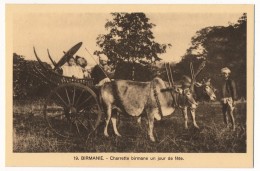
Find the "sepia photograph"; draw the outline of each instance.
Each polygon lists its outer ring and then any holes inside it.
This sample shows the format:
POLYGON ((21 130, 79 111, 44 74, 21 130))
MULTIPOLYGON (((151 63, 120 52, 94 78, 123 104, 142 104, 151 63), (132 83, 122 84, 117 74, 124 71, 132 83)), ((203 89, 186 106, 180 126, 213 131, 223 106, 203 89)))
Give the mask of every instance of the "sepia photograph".
MULTIPOLYGON (((95 166, 95 161, 107 162, 106 166, 113 166, 117 162, 121 166, 146 166, 155 160, 160 167, 187 167, 187 163, 198 156, 212 162, 215 155, 220 161, 241 158, 242 162, 223 162, 223 167, 252 167, 253 159, 253 83, 254 5, 169 5, 88 5, 10 5, 6 6, 7 67, 9 91, 8 95, 7 139, 7 163, 13 166, 24 164, 18 159, 25 155, 27 166, 44 165, 48 166, 47 162, 39 161, 30 165, 30 158, 37 156, 52 159, 53 155, 71 156, 69 162, 80 161, 82 166, 95 166), (177 165, 176 161, 184 162, 177 165)), ((219 165, 211 162, 191 165, 210 167, 219 165)), ((67 160, 58 159, 57 166, 68 166, 67 160)), ((55 166, 54 161, 49 166, 55 166)))

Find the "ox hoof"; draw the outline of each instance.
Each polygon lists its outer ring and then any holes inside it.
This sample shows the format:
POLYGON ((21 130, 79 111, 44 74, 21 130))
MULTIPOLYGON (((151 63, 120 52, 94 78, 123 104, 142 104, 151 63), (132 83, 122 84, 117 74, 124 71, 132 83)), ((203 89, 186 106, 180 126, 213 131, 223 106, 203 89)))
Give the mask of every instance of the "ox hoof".
POLYGON ((150 140, 153 142, 155 142, 155 138, 154 137, 150 137, 150 140))
POLYGON ((185 126, 185 129, 188 130, 188 126, 185 126))
POLYGON ((201 128, 197 125, 194 125, 195 128, 199 129, 201 128))
POLYGON ((121 137, 122 137, 121 134, 117 133, 116 136, 121 137))
POLYGON ((137 123, 140 125, 141 125, 141 117, 137 119, 137 123))
POLYGON ((109 134, 107 133, 104 134, 105 137, 109 137, 109 134))

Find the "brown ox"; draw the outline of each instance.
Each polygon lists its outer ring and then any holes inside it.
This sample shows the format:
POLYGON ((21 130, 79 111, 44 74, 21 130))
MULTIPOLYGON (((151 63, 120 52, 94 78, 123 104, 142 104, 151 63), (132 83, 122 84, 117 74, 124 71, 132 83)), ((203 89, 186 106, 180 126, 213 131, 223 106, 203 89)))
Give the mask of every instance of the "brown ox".
POLYGON ((101 98, 103 103, 106 110, 107 117, 106 118, 106 124, 104 130, 104 135, 108 137, 109 135, 107 130, 110 119, 112 120, 113 130, 117 136, 121 136, 117 129, 116 122, 116 115, 112 113, 112 108, 116 107, 120 109, 124 112, 132 116, 140 116, 144 111, 147 115, 149 125, 148 134, 151 141, 155 141, 154 134, 153 136, 154 118, 160 120, 164 116, 170 115, 174 112, 177 107, 182 109, 185 117, 187 113, 187 109, 190 109, 192 115, 194 127, 198 127, 195 120, 195 109, 197 105, 189 88, 185 89, 176 89, 172 87, 167 88, 164 81, 160 78, 156 78, 149 82, 140 82, 125 80, 118 80, 104 84, 101 88, 101 98))
MULTIPOLYGON (((216 100, 216 96, 215 93, 216 89, 211 85, 211 79, 209 78, 207 79, 201 79, 203 80, 199 82, 195 82, 194 87, 193 97, 195 97, 196 101, 203 101, 201 100, 208 101, 214 101, 216 100)), ((183 89, 189 88, 191 85, 191 79, 187 76, 183 76, 183 79, 180 81, 175 83, 173 86, 176 92, 182 93, 183 89)), ((188 112, 187 110, 189 106, 184 106, 181 108, 183 113, 184 119, 184 123, 185 129, 188 129, 188 112)), ((194 114, 192 113, 193 119, 193 124, 196 128, 200 128, 199 127, 196 122, 195 117, 195 113, 194 114)), ((137 120, 140 125, 141 122, 141 117, 138 117, 138 120, 137 120)), ((191 108, 191 112, 193 112, 195 112, 195 109, 197 108, 191 108)), ((166 82, 165 82, 166 85, 170 83, 166 82)), ((176 100, 174 101, 178 103, 178 100, 176 100)), ((178 107, 178 104, 176 104, 174 105, 178 107)))

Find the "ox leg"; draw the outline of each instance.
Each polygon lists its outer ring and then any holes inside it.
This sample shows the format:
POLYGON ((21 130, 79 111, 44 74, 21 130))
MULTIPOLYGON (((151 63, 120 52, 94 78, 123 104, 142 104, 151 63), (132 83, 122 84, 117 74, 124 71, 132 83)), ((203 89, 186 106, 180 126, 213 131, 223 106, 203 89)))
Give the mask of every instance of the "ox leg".
POLYGON ((147 112, 148 124, 149 128, 148 129, 148 133, 149 137, 152 142, 155 142, 154 133, 153 135, 154 123, 154 113, 151 111, 150 110, 148 114, 148 110, 147 112))
POLYGON ((111 112, 112 110, 111 105, 107 105, 107 113, 106 124, 104 130, 104 135, 107 137, 109 137, 108 131, 108 127, 111 117, 111 112))
POLYGON ((138 116, 137 121, 138 124, 141 125, 141 116, 138 116))
POLYGON ((199 127, 196 122, 195 117, 195 111, 196 109, 195 108, 191 108, 190 110, 192 117, 193 121, 193 125, 198 129, 199 129, 199 127))
POLYGON ((228 108, 228 112, 230 116, 232 124, 232 130, 235 131, 235 121, 233 113, 234 110, 233 110, 232 106, 229 106, 228 108))
POLYGON ((118 132, 117 125, 117 121, 118 117, 117 116, 117 112, 115 113, 113 113, 111 119, 113 127, 113 129, 116 135, 120 137, 121 137, 120 133, 118 132))
POLYGON ((188 118, 187 111, 187 107, 184 107, 182 110, 184 118, 184 123, 185 129, 188 129, 188 118))
POLYGON ((228 118, 227 111, 228 105, 227 104, 223 104, 222 108, 223 118, 224 118, 224 122, 226 125, 227 127, 228 125, 228 118))

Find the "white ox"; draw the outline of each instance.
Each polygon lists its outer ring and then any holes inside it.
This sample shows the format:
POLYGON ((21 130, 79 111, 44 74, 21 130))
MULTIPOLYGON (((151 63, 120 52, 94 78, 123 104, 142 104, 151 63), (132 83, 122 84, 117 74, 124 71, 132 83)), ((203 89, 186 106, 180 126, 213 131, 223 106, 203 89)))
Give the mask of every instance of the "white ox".
POLYGON ((149 125, 148 134, 151 141, 155 141, 153 132, 154 124, 154 119, 161 120, 162 117, 169 115, 173 113, 177 107, 182 109, 183 113, 185 117, 185 125, 187 125, 186 121, 187 111, 188 108, 191 112, 194 126, 198 128, 195 118, 195 110, 197 105, 189 88, 176 91, 175 87, 166 87, 165 82, 161 79, 157 77, 150 82, 140 82, 125 80, 118 80, 104 84, 101 88, 101 98, 103 103, 106 110, 107 117, 106 118, 106 124, 104 130, 104 135, 108 137, 109 135, 107 130, 110 119, 112 120, 113 130, 117 136, 121 136, 117 129, 116 122, 116 114, 112 114, 112 110, 114 107, 118 108, 122 111, 132 116, 140 116, 144 111, 147 115, 148 123, 149 125))

